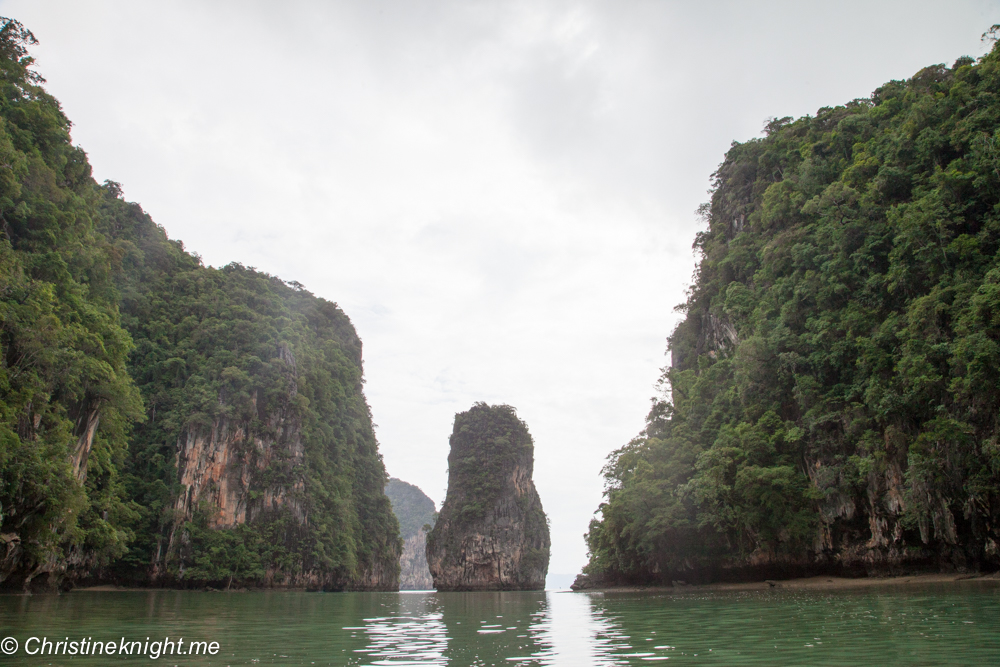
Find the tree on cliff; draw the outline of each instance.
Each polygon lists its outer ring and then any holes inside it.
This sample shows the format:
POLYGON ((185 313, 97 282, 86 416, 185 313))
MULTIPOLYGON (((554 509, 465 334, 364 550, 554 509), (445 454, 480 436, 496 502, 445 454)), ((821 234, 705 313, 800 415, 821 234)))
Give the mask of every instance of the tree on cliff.
POLYGON ((448 492, 437 522, 427 539, 427 559, 437 590, 471 590, 542 589, 548 566, 550 542, 548 523, 532 480, 534 444, 526 425, 511 406, 477 403, 468 411, 456 415, 450 442, 448 492))
POLYGON ((587 572, 614 580, 651 581, 691 568, 710 574, 760 564, 880 569, 902 566, 1000 566, 1000 198, 1000 52, 996 48, 977 63, 970 58, 923 69, 908 80, 888 82, 868 98, 817 111, 817 116, 769 122, 764 138, 734 144, 715 175, 711 202, 702 209, 709 227, 694 240, 701 259, 681 322, 668 340, 672 359, 661 380, 665 395, 655 401, 642 434, 608 458, 606 500, 586 536, 591 555, 587 572))

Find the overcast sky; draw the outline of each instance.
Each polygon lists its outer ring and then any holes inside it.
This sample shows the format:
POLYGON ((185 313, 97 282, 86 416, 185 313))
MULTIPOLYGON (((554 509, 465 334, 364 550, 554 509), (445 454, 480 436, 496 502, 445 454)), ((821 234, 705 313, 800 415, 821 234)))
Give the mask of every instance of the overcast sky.
POLYGON ((536 445, 535 479, 552 528, 552 573, 576 573, 587 559, 582 535, 601 500, 603 460, 641 430, 677 313, 694 268, 691 241, 703 224, 695 213, 730 142, 758 137, 767 117, 803 116, 868 94, 887 80, 907 78, 924 66, 985 53, 979 36, 1000 17, 998 0, 786 2, 602 2, 290 1, 0 0, 0 14, 18 19, 36 35, 38 69, 74 124, 73 139, 88 152, 97 180, 114 179, 174 237, 215 267, 234 261, 295 281, 344 308, 364 341, 366 388, 388 473, 418 485, 440 505, 446 491, 448 442, 454 415, 478 401, 513 404, 531 429, 536 445))

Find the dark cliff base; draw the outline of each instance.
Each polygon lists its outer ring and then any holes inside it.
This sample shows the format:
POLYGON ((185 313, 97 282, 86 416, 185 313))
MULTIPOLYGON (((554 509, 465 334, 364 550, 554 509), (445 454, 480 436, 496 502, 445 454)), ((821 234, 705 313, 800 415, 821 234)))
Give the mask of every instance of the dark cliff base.
POLYGON ((383 587, 323 586, 307 585, 299 583, 266 585, 244 582, 224 582, 212 585, 201 583, 164 580, 153 583, 131 582, 127 580, 89 579, 74 581, 65 578, 58 581, 43 578, 34 580, 27 588, 22 585, 0 585, 0 594, 42 594, 65 593, 73 591, 152 591, 157 590, 236 593, 262 591, 338 592, 397 592, 399 588, 387 586, 383 587))
POLYGON ((132 569, 117 571, 110 568, 93 572, 87 576, 69 576, 65 573, 44 573, 32 579, 26 584, 23 579, 13 578, 0 582, 0 594, 11 593, 43 594, 82 590, 180 590, 203 591, 260 591, 269 590, 323 592, 369 591, 374 592, 394 592, 399 590, 398 583, 391 572, 382 571, 366 574, 355 579, 338 578, 329 573, 315 571, 290 575, 279 572, 271 572, 260 578, 251 579, 229 578, 210 580, 184 580, 170 574, 153 574, 148 567, 144 570, 132 569))
POLYGON ((729 591, 785 589, 796 590, 833 590, 879 586, 966 583, 1000 586, 1000 573, 920 573, 916 574, 881 577, 873 576, 849 577, 827 576, 823 575, 801 578, 757 580, 752 581, 704 584, 695 584, 679 581, 664 585, 612 585, 598 584, 581 574, 571 589, 582 593, 587 591, 617 593, 667 591, 671 592, 698 591, 729 591))
POLYGON ((545 591, 544 582, 533 581, 520 584, 507 584, 497 583, 479 586, 463 585, 450 586, 444 585, 439 585, 434 588, 438 592, 503 592, 526 591, 545 591))
POLYGON ((710 567, 634 577, 579 574, 572 586, 573 590, 616 588, 649 588, 691 585, 742 585, 768 581, 823 580, 831 578, 840 581, 886 581, 891 579, 921 577, 940 577, 947 580, 999 576, 997 569, 967 558, 961 549, 953 548, 934 553, 924 552, 913 558, 902 560, 872 557, 848 563, 838 562, 817 562, 797 563, 777 562, 729 567, 710 567))
MULTIPOLYGON (((240 593, 273 591, 319 593, 352 592, 359 592, 359 589, 341 588, 328 589, 298 586, 235 586, 218 588, 210 586, 189 586, 173 585, 151 586, 130 586, 110 584, 85 584, 63 590, 59 592, 84 591, 106 591, 135 592, 158 590, 221 593, 240 593)), ((361 592, 397 592, 396 589, 361 589, 361 592)))

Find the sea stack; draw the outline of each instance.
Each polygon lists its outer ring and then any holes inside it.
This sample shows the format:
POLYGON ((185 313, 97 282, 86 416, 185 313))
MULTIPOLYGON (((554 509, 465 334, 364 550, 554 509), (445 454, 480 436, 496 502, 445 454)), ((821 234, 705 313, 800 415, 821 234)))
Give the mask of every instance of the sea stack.
POLYGON ((477 403, 470 410, 456 415, 450 442, 448 491, 437 522, 427 538, 427 559, 435 588, 440 591, 504 590, 543 590, 548 566, 550 542, 547 520, 533 482, 533 442, 526 425, 511 406, 477 403))

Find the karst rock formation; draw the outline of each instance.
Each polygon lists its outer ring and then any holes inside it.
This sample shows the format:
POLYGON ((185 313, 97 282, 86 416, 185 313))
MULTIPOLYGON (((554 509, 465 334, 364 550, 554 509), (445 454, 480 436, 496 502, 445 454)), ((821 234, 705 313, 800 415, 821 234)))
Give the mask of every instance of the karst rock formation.
POLYGON ((469 410, 456 415, 450 442, 448 491, 435 528, 427 536, 427 559, 436 590, 441 591, 498 590, 543 590, 548 565, 550 542, 547 520, 532 479, 534 445, 526 425, 511 406, 478 403, 469 410))

